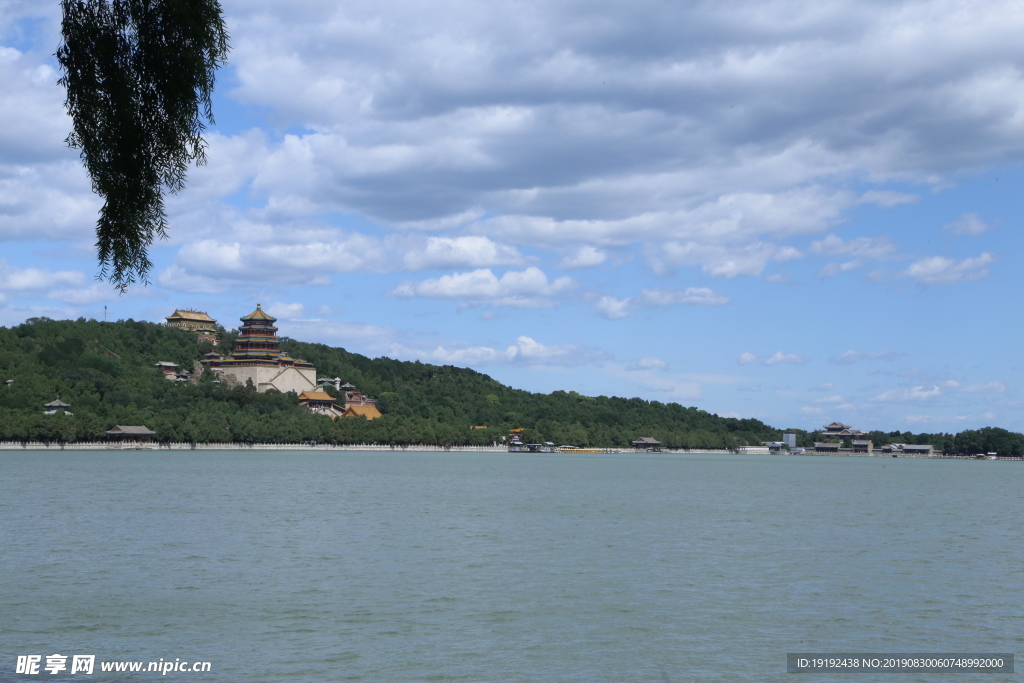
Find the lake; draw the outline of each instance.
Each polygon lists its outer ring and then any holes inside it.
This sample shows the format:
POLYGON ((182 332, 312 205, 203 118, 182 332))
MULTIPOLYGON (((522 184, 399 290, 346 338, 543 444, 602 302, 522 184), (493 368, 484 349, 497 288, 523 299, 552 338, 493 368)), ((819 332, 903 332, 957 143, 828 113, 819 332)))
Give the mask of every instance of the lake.
MULTIPOLYGON (((849 681, 850 675, 786 674, 786 652, 1018 652, 1024 635, 1023 462, 745 455, 173 451, 169 452, 0 452, 0 680, 90 681, 586 681, 849 681), (95 654, 94 675, 69 674, 16 675, 16 657, 95 654), (210 661, 209 673, 101 673, 100 661, 157 661, 210 661)), ((950 674, 858 675, 856 681, 950 681, 950 674)), ((991 674, 984 681, 1010 680, 1013 675, 991 674)))

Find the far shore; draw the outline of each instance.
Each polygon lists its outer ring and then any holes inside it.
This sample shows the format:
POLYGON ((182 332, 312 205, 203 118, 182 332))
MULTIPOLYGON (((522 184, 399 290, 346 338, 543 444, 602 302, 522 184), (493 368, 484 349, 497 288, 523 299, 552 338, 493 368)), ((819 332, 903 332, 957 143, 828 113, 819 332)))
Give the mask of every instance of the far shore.
MULTIPOLYGON (((434 444, 391 445, 387 444, 344 444, 294 443, 290 444, 270 443, 241 443, 137 442, 116 443, 108 442, 67 442, 6 441, 0 443, 0 451, 122 451, 126 450, 139 451, 199 450, 242 451, 368 451, 391 452, 459 452, 508 453, 507 447, 498 445, 478 446, 446 446, 434 444)), ((881 452, 863 453, 819 453, 808 451, 797 455, 801 456, 898 458, 905 459, 977 459, 969 455, 947 455, 940 453, 929 455, 893 455, 881 452)), ((663 448, 656 452, 667 454, 737 454, 735 450, 723 449, 685 449, 663 448)), ((644 454, 648 451, 608 448, 607 452, 644 454)), ((1005 456, 997 459, 1019 461, 1022 457, 1005 456)), ((748 453, 742 455, 768 455, 769 453, 748 453)), ((525 455, 529 453, 510 453, 510 455, 525 455)), ((775 455, 791 455, 785 452, 775 455)))

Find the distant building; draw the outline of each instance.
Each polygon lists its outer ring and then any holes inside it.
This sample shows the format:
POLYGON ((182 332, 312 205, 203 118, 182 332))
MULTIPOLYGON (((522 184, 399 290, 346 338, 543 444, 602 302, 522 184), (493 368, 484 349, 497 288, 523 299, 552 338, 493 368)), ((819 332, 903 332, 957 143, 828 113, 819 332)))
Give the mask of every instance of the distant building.
POLYGON ((376 413, 376 417, 380 417, 381 415, 376 407, 376 400, 362 394, 350 383, 341 384, 340 390, 344 392, 344 406, 346 410, 350 408, 373 408, 373 411, 363 412, 357 412, 357 414, 365 414, 376 413))
POLYGON ((364 417, 365 419, 370 420, 382 417, 382 415, 375 405, 356 405, 347 407, 342 414, 343 417, 364 417))
POLYGON ((815 452, 822 453, 838 453, 840 449, 840 443, 815 443, 815 452))
POLYGON ((192 381, 193 377, 191 372, 179 370, 177 364, 164 361, 154 364, 164 375, 165 379, 172 381, 192 381))
POLYGON ((44 415, 53 415, 57 414, 74 415, 70 411, 70 405, 62 401, 58 397, 56 400, 44 405, 44 415))
POLYGON ((860 436, 866 433, 859 430, 854 430, 851 427, 840 422, 834 422, 823 427, 820 433, 825 437, 835 437, 842 438, 847 437, 860 436))
POLYGON ((631 442, 631 444, 635 450, 647 450, 656 452, 660 451, 662 444, 661 442, 652 437, 641 437, 636 440, 631 442))
POLYGON ((792 449, 796 447, 796 438, 797 438, 795 433, 784 433, 782 436, 782 441, 788 448, 792 449))
POLYGON ((870 440, 852 440, 852 453, 866 453, 871 454, 873 449, 873 442, 870 440))
POLYGON ((768 452, 776 454, 782 452, 784 446, 786 445, 785 442, 762 442, 763 447, 767 448, 768 452))
POLYGON ((327 416, 333 419, 343 416, 345 411, 336 405, 334 397, 323 391, 311 390, 301 392, 298 397, 300 404, 307 406, 313 413, 327 416))
POLYGON ((117 425, 113 429, 106 431, 107 440, 118 442, 150 442, 157 434, 144 426, 125 426, 117 425))
POLYGON ((274 389, 283 393, 292 391, 298 394, 316 389, 316 374, 314 365, 300 359, 294 359, 280 351, 280 341, 277 337, 276 319, 261 310, 261 305, 257 304, 256 310, 240 319, 242 323, 234 350, 230 357, 209 357, 202 362, 212 370, 226 378, 233 377, 239 384, 244 385, 251 381, 259 393, 274 389))
POLYGON ((197 342, 209 341, 215 346, 219 345, 217 337, 216 320, 204 312, 187 309, 177 309, 172 315, 165 318, 167 327, 173 327, 197 333, 197 342))
POLYGON ((933 446, 929 444, 923 445, 904 444, 903 446, 902 453, 906 455, 919 455, 930 456, 934 454, 933 446))
POLYGON ((14 382, 14 380, 13 379, 9 379, 5 381, 5 386, 8 387, 12 386, 14 382))

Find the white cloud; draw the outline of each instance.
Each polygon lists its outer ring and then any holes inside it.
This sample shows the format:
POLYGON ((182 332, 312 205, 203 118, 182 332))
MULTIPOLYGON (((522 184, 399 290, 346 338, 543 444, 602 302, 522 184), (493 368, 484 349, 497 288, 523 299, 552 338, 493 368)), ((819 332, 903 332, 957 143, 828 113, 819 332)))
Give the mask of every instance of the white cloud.
POLYGON ((820 415, 824 413, 823 409, 819 407, 814 407, 806 406, 801 408, 801 412, 806 415, 820 415))
POLYGON ((850 364, 865 360, 887 359, 891 361, 896 355, 891 351, 886 350, 882 351, 862 352, 852 350, 848 350, 829 360, 835 363, 842 364, 850 364))
POLYGON ((594 307, 600 314, 609 319, 621 319, 629 314, 632 298, 618 299, 611 296, 602 296, 594 307))
POLYGON ((1006 387, 1002 382, 996 381, 991 381, 986 383, 978 383, 970 385, 964 388, 963 391, 973 393, 1001 393, 1006 391, 1006 387))
POLYGON ((626 368, 629 370, 633 370, 658 371, 668 369, 668 363, 658 358, 647 356, 639 358, 634 364, 626 368))
POLYGON ((678 305, 723 306, 731 303, 731 299, 708 288, 689 287, 684 290, 668 287, 660 288, 644 289, 639 296, 620 299, 610 296, 603 296, 597 301, 595 308, 600 314, 610 319, 620 319, 628 315, 630 311, 648 307, 664 307, 678 305))
POLYGON ((743 352, 739 357, 737 361, 738 364, 743 365, 751 364, 756 362, 759 360, 759 356, 749 352, 743 352))
POLYGON ((870 399, 871 401, 880 402, 893 402, 920 401, 935 398, 941 395, 941 389, 934 384, 930 390, 922 386, 916 386, 910 389, 889 390, 870 399))
POLYGON ((913 204, 921 201, 920 195, 892 191, 878 190, 871 190, 861 194, 861 202, 866 203, 872 203, 885 208, 889 208, 905 204, 913 204))
POLYGON ((716 245, 693 241, 684 242, 670 241, 647 249, 647 257, 656 273, 665 273, 682 266, 700 266, 702 271, 711 276, 728 279, 743 276, 760 276, 770 261, 783 262, 802 256, 796 249, 762 242, 754 242, 739 246, 716 245))
POLYGON ((277 302, 269 304, 265 308, 267 313, 281 320, 292 320, 302 318, 305 312, 305 306, 301 303, 288 303, 277 302))
POLYGON ((961 215, 958 219, 943 226, 945 230, 955 235, 960 235, 977 236, 989 230, 991 226, 987 225, 980 217, 977 213, 966 213, 961 215))
POLYGON ((810 388, 809 391, 816 392, 826 392, 831 391, 835 388, 835 384, 831 382, 828 382, 821 385, 814 387, 810 388))
POLYGON ((607 254, 604 251, 589 245, 584 245, 562 259, 559 265, 560 268, 567 269, 578 269, 594 267, 605 262, 607 258, 607 254))
POLYGON ((922 285, 942 285, 984 279, 990 274, 988 267, 994 263, 995 259, 991 253, 983 253, 977 257, 969 258, 958 261, 954 259, 938 256, 931 257, 919 260, 913 263, 901 275, 912 279, 922 285))
POLYGON ((639 300, 643 305, 654 306, 689 305, 714 306, 722 306, 730 304, 732 299, 708 288, 700 287, 689 287, 683 290, 667 287, 654 289, 644 289, 639 300))
POLYGON ((838 395, 827 397, 823 397, 815 400, 814 402, 818 404, 832 403, 841 404, 844 400, 842 396, 838 395))
POLYGON ((780 351, 775 353, 774 355, 764 360, 761 364, 769 366, 779 364, 805 364, 810 360, 803 356, 795 354, 785 354, 780 351))
POLYGON ((499 278, 489 269, 479 269, 471 272, 450 274, 416 283, 412 282, 401 283, 391 294, 398 297, 412 297, 446 299, 455 299, 472 302, 480 302, 501 306, 534 307, 554 304, 551 297, 575 287, 576 283, 570 278, 564 276, 550 282, 542 271, 534 266, 521 271, 508 271, 499 278))
MULTIPOLYGON (((58 300, 69 304, 81 306, 102 302, 119 300, 123 295, 115 288, 107 283, 95 283, 87 287, 80 286, 66 289, 58 289, 48 292, 47 298, 58 300)), ((134 289, 126 296, 137 296, 145 290, 134 289)))
POLYGON ((504 353, 506 361, 541 366, 574 366, 603 361, 611 358, 609 353, 576 345, 546 345, 526 336, 519 336, 515 345, 509 346, 504 353))
POLYGON ((71 287, 79 287, 85 284, 88 280, 84 273, 77 271, 54 271, 32 267, 26 268, 20 268, 8 265, 5 259, 0 259, 0 292, 10 293, 17 292, 36 292, 58 288, 71 287))
POLYGON ((405 254, 404 263, 407 270, 420 270, 433 268, 484 267, 502 265, 515 265, 523 262, 523 257, 516 248, 498 244, 483 236, 462 236, 460 237, 429 237, 424 248, 410 250, 405 254))
POLYGON ((876 237, 860 237, 845 241, 832 233, 823 239, 812 242, 809 248, 810 252, 817 255, 835 258, 840 257, 853 257, 841 264, 832 263, 827 265, 821 272, 821 276, 829 276, 861 267, 868 262, 893 259, 898 256, 896 248, 889 238, 884 236, 876 237))

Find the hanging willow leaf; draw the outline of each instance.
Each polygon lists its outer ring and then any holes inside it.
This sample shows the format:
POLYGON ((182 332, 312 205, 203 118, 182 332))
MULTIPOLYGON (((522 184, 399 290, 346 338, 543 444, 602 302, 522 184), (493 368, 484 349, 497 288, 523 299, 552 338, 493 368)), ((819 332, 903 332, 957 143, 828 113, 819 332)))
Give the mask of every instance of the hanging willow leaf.
POLYGON ((63 72, 60 82, 67 90, 66 108, 73 120, 73 131, 65 141, 80 151, 95 192, 105 199, 97 224, 97 249, 101 278, 107 278, 122 291, 138 281, 145 282, 152 265, 147 252, 155 236, 166 237, 165 190, 175 193, 183 188, 189 163, 205 164, 204 118, 213 124, 211 97, 216 69, 226 61, 228 39, 218 0, 63 0, 62 42, 56 55, 63 72))

